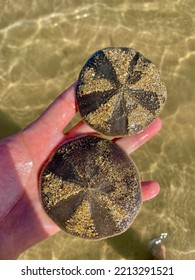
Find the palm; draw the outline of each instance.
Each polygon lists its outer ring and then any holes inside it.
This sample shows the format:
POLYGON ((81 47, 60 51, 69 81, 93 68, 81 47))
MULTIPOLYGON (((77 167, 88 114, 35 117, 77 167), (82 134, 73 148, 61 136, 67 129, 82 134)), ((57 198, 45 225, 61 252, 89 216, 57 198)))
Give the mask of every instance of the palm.
MULTIPOLYGON (((0 174, 1 178, 0 187, 1 194, 0 201, 0 257, 5 258, 14 258, 24 250, 47 237, 57 232, 60 229, 48 218, 43 209, 39 197, 38 180, 40 169, 49 155, 60 142, 65 139, 74 137, 80 134, 94 131, 89 127, 82 123, 79 124, 64 136, 62 132, 64 128, 74 116, 76 112, 75 99, 75 84, 66 91, 44 112, 40 118, 21 132, 16 135, 4 140, 0 144, 1 155, 0 166, 0 174), (7 253, 3 253, 5 247, 7 253), (16 241, 18 246, 15 248, 16 241)), ((161 122, 158 118, 152 125, 143 132, 135 136, 129 137, 125 137, 115 140, 119 145, 129 153, 135 150, 159 131, 161 127, 161 122)), ((159 191, 158 183, 152 182, 142 182, 143 196, 144 201, 156 195, 159 191)))

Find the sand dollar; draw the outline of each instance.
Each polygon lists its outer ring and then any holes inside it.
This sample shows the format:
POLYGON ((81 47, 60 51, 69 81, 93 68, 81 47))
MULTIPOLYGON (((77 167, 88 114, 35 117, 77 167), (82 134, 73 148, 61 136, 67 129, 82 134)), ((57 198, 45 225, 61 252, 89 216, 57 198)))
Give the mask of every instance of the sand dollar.
POLYGON ((48 161, 42 170, 40 178, 41 192, 41 197, 44 208, 47 213, 58 226, 70 234, 89 239, 101 239, 117 235, 128 229, 140 209, 142 200, 141 195, 139 173, 134 163, 124 151, 116 144, 106 139, 93 135, 89 135, 63 143, 54 153, 48 161))
POLYGON ((77 86, 76 96, 80 113, 84 121, 100 133, 110 136, 115 136, 132 135, 141 131, 151 123, 160 113, 165 103, 167 95, 165 85, 162 80, 159 72, 154 64, 139 52, 131 48, 109 47, 98 51, 89 58, 80 73, 77 86))

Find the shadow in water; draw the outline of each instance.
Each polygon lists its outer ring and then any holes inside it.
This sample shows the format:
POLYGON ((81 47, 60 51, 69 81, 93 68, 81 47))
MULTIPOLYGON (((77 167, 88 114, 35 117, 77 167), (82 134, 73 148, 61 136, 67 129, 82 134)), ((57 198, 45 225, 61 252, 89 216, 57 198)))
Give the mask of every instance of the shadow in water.
POLYGON ((12 119, 9 115, 1 111, 0 112, 0 139, 2 139, 6 137, 16 133, 21 129, 12 119))
POLYGON ((133 259, 137 260, 144 259, 150 259, 152 258, 151 254, 149 250, 148 243, 147 241, 142 241, 139 235, 134 229, 131 228, 121 235, 112 238, 107 241, 110 246, 112 246, 113 250, 117 251, 117 253, 121 255, 121 258, 126 259, 133 259))

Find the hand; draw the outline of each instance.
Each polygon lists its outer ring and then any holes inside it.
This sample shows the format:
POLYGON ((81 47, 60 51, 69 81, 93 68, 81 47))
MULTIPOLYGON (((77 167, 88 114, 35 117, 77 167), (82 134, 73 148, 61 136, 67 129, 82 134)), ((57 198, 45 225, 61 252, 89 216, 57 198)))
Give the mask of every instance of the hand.
MULTIPOLYGON (((59 231, 59 228, 50 219, 45 212, 41 204, 38 180, 40 170, 50 154, 62 141, 79 135, 88 133, 94 131, 82 121, 64 136, 63 130, 74 116, 77 110, 75 98, 75 88, 76 84, 74 84, 59 96, 39 118, 22 131, 0 142, 0 233, 0 258, 5 259, 14 259, 25 250, 35 244, 59 231)), ((145 131, 130 137, 117 138, 113 140, 119 144, 127 153, 131 153, 154 136, 161 128, 161 121, 158 117, 145 131)), ((155 196, 159 193, 160 188, 157 182, 148 181, 142 183, 143 200, 147 200, 155 196)))

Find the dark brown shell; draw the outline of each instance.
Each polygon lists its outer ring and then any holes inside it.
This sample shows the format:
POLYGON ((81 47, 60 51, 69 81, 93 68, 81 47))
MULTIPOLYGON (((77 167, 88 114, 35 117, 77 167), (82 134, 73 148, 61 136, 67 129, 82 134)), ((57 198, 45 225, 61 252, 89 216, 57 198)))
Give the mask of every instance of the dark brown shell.
POLYGON ((62 144, 55 152, 43 169, 40 178, 42 202, 45 210, 58 226, 70 234, 90 239, 101 239, 120 234, 128 228, 139 211, 141 204, 141 198, 140 181, 138 171, 134 163, 122 149, 116 144, 108 140, 92 135, 88 135, 62 144))
POLYGON ((143 130, 147 126, 159 115, 165 103, 167 95, 165 86, 161 79, 160 74, 155 65, 136 50, 129 48, 117 48, 111 47, 100 50, 91 56, 81 71, 78 81, 76 94, 79 110, 83 120, 96 130, 103 134, 110 136, 115 136, 132 135, 143 130))

